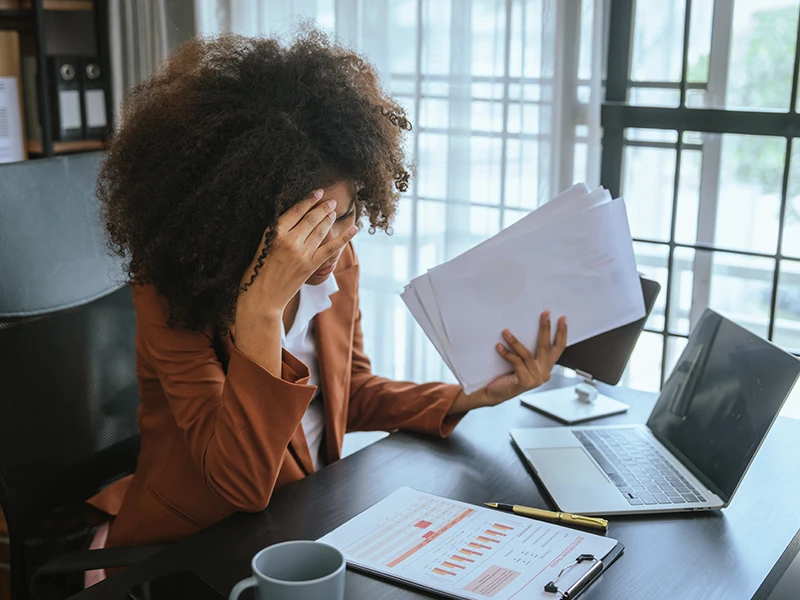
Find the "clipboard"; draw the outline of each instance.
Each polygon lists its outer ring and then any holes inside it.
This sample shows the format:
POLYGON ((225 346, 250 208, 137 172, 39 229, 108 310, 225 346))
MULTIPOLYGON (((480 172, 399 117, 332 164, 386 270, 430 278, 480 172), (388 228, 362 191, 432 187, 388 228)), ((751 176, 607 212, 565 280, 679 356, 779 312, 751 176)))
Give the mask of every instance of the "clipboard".
POLYGON ((587 589, 620 557, 624 550, 623 544, 619 543, 605 556, 599 559, 591 555, 581 555, 572 563, 564 567, 556 578, 545 586, 545 592, 552 594, 559 600, 573 600, 578 597, 587 589), (565 584, 561 583, 563 577, 569 572, 580 567, 583 563, 590 563, 589 568, 574 582, 565 584))
POLYGON ((521 600, 529 598, 556 600, 575 598, 622 555, 623 547, 617 540, 585 531, 445 498, 405 487, 399 489, 319 540, 339 549, 344 555, 349 568, 443 597, 457 599, 521 600))

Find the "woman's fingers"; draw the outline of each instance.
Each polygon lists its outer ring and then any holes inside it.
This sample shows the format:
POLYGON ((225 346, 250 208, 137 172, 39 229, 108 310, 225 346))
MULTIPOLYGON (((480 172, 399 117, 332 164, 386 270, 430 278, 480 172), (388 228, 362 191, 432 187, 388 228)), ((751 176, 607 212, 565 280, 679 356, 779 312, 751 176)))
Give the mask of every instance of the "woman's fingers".
POLYGON ((319 201, 323 195, 323 189, 317 189, 306 198, 290 208, 279 217, 278 226, 278 231, 287 231, 295 227, 319 201))
POLYGON ((552 349, 550 357, 551 361, 551 366, 557 362, 566 348, 567 340, 567 324, 566 317, 563 316, 558 319, 555 344, 552 349))
POLYGON ((301 222, 297 225, 293 231, 299 238, 300 244, 307 244, 307 249, 313 254, 319 247, 327 235, 336 220, 336 211, 329 208, 332 203, 335 209, 335 202, 332 201, 323 203, 311 210, 301 222))
POLYGON ((536 358, 540 363, 549 367, 551 364, 550 359, 552 339, 550 315, 549 311, 544 311, 540 317, 540 321, 536 354, 536 358))
POLYGON ((542 381, 542 376, 539 368, 535 361, 532 366, 528 365, 519 354, 507 348, 501 344, 497 344, 496 349, 498 353, 506 361, 513 366, 519 385, 525 389, 529 389, 541 385, 542 381))
POLYGON ((298 240, 302 244, 309 242, 316 242, 315 249, 319 245, 336 219, 336 203, 333 199, 319 203, 306 213, 303 219, 293 228, 291 232, 298 240), (323 235, 319 238, 320 229, 321 225, 325 230, 323 235))
POLYGON ((354 225, 346 231, 318 248, 314 254, 314 263, 321 266, 325 261, 336 256, 339 252, 347 243, 351 241, 358 231, 358 227, 354 225))

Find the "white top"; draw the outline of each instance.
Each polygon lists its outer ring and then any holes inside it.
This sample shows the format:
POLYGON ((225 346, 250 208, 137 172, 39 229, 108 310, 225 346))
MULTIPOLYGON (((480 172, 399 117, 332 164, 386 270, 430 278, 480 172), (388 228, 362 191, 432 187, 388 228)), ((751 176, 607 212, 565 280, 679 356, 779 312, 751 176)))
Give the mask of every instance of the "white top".
MULTIPOLYGON (((320 386, 319 369, 312 319, 318 314, 331 307, 330 296, 339 290, 335 279, 332 274, 322 283, 316 286, 303 284, 299 291, 299 304, 294 321, 289 331, 285 332, 282 324, 281 346, 301 361, 308 367, 310 375, 308 384, 320 386)), ((324 408, 317 387, 317 391, 302 419, 301 423, 315 469, 320 469, 320 448, 325 426, 324 408)))

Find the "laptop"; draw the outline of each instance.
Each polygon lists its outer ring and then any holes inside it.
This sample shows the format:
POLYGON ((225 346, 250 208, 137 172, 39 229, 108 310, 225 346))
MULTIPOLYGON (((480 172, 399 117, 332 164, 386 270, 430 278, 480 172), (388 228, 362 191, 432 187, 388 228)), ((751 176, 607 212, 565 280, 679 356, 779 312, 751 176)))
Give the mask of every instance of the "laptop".
POLYGON ((799 376, 800 361, 792 355, 707 308, 692 331, 688 343, 663 388, 646 424, 629 426, 560 427, 517 429, 511 431, 512 440, 561 511, 589 515, 607 515, 691 511, 721 509, 728 505, 799 376))

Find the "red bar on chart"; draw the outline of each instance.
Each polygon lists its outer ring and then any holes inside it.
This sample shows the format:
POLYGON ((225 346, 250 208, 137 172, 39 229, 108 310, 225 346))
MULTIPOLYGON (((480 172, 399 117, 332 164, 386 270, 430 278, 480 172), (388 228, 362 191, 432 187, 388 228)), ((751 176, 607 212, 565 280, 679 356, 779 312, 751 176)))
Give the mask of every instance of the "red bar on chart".
POLYGON ((508 526, 500 524, 495 524, 491 527, 498 529, 502 531, 509 531, 513 530, 513 527, 508 526))
POLYGON ((471 555, 475 555, 482 556, 482 554, 473 550, 464 549, 460 549, 459 552, 464 554, 471 555))
POLYGON ((504 537, 507 535, 506 534, 495 531, 490 529, 491 530, 486 530, 484 533, 488 535, 498 537, 504 537))
POLYGON ((447 575, 454 576, 457 574, 456 573, 444 570, 444 569, 443 569, 436 568, 432 569, 432 572, 439 575, 447 575))
POLYGON ((443 561, 442 565, 449 568, 466 569, 466 567, 462 565, 455 564, 451 562, 447 561, 443 561))
POLYGON ((415 527, 422 529, 426 529, 432 525, 432 523, 428 521, 422 520, 415 524, 415 527))
POLYGON ((466 558, 461 556, 453 555, 451 558, 460 562, 468 562, 473 563, 476 562, 472 559, 466 558))
POLYGON ((436 536, 436 532, 432 531, 427 531, 429 532, 425 533, 422 537, 426 539, 436 536))
POLYGON ((479 544, 475 542, 471 542, 467 544, 470 548, 480 548, 488 550, 491 550, 491 548, 492 547, 481 544, 479 544))
POLYGON ((476 539, 482 542, 495 543, 499 543, 499 540, 494 539, 483 536, 477 536, 477 538, 476 539))

